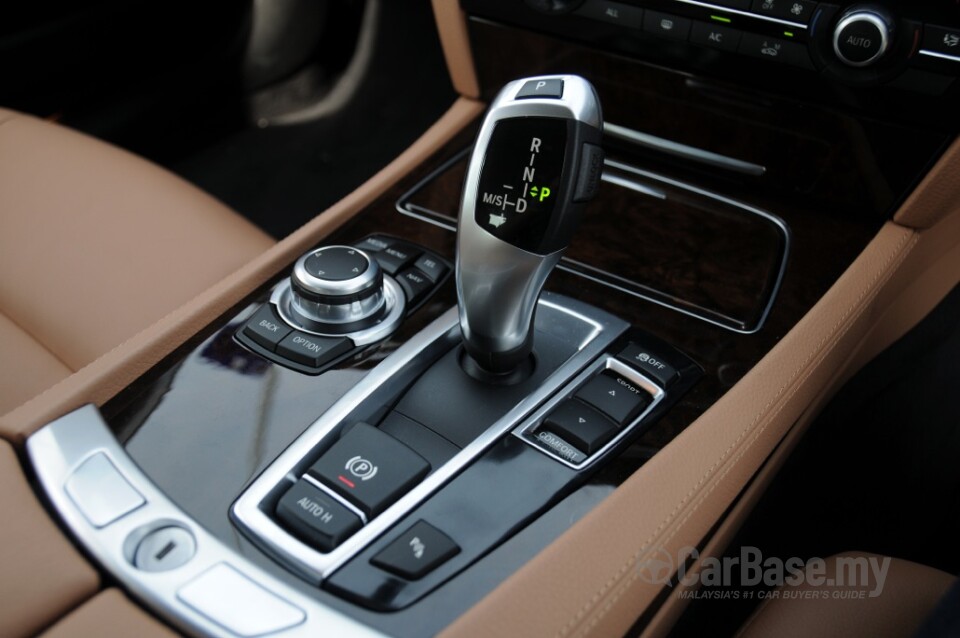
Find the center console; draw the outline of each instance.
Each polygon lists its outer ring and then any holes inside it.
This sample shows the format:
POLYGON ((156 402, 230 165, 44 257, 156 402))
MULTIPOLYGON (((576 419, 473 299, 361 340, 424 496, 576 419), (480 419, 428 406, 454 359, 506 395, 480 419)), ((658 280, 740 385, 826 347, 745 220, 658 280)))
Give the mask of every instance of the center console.
POLYGON ((101 408, 87 406, 51 423, 28 439, 27 447, 39 484, 79 544, 135 596, 184 631, 211 635, 425 635, 448 626, 599 504, 731 389, 792 330, 843 273, 955 135, 954 57, 948 48, 954 15, 928 6, 760 2, 463 1, 480 90, 490 109, 329 236, 325 237, 101 408))

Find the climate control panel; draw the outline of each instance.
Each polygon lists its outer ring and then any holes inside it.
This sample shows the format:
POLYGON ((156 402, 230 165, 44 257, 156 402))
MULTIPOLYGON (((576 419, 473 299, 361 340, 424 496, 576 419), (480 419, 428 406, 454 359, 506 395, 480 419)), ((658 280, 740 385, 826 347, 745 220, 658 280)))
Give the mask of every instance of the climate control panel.
POLYGON ((884 86, 938 97, 948 91, 960 73, 960 4, 927 2, 907 3, 884 0, 862 3, 834 3, 809 0, 575 0, 565 2, 533 0, 461 0, 470 16, 501 21, 507 24, 530 27, 661 63, 672 60, 708 72, 730 70, 730 66, 750 64, 750 59, 763 62, 772 75, 785 68, 808 74, 819 74, 829 82, 863 88, 884 86))

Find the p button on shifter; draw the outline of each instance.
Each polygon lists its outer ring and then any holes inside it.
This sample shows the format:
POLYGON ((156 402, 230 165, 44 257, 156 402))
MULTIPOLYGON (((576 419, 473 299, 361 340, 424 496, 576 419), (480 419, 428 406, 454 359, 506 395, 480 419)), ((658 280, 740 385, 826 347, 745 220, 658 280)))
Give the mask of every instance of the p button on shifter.
POLYGON ((430 470, 430 464, 407 446, 383 431, 364 423, 357 423, 342 436, 308 471, 311 475, 356 505, 369 518, 375 517, 418 483, 430 470))

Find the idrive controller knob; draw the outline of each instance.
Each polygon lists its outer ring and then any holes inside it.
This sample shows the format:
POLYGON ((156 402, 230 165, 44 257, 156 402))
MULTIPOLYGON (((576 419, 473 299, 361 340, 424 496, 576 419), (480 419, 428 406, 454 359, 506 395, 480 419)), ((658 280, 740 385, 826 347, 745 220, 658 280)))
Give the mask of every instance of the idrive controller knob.
POLYGON ((296 262, 290 279, 292 291, 290 309, 303 321, 341 332, 350 332, 373 324, 383 317, 386 309, 382 271, 377 261, 359 249, 347 246, 326 246, 307 253, 296 262))
POLYGON ((568 245, 587 203, 597 193, 603 165, 601 108, 593 86, 580 76, 563 75, 529 78, 508 83, 492 103, 479 132, 469 164, 460 208, 456 271, 460 324, 466 351, 484 370, 496 373, 509 373, 529 357, 533 343, 533 319, 539 294, 546 279, 568 245))

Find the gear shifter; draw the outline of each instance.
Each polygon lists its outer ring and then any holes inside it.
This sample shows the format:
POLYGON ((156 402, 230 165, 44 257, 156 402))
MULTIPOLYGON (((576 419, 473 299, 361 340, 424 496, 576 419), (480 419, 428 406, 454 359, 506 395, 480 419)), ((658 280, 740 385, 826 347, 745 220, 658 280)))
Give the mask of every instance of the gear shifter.
POLYGON ((507 84, 492 103, 479 132, 469 163, 460 207, 456 271, 460 326, 466 352, 482 370, 497 375, 509 374, 529 359, 533 344, 533 319, 542 285, 568 245, 587 202, 596 194, 603 166, 601 108, 593 86, 580 76, 562 75, 522 79, 507 84))

